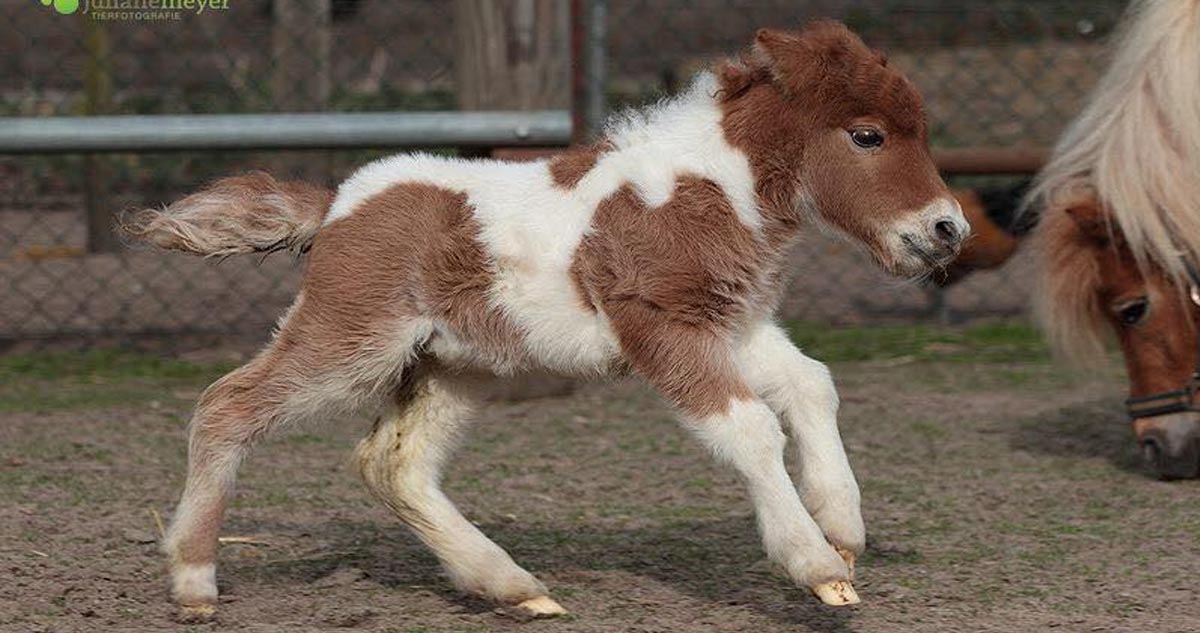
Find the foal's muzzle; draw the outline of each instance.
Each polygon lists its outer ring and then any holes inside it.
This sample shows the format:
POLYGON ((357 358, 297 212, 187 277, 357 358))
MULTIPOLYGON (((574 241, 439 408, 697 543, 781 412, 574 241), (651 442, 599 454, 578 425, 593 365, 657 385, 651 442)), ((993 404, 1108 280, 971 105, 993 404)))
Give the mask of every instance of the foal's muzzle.
POLYGON ((934 266, 943 265, 957 255, 963 243, 970 234, 971 228, 965 218, 957 201, 952 198, 939 198, 920 210, 912 222, 901 231, 901 239, 907 251, 934 266))

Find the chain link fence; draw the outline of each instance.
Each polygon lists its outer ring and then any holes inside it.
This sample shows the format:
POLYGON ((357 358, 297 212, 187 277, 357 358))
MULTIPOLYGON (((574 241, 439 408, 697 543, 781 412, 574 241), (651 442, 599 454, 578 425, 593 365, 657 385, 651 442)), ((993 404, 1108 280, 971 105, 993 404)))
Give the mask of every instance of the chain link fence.
MULTIPOLYGON (((65 115, 448 111, 487 108, 465 92, 463 78, 480 70, 461 45, 463 22, 473 3, 375 0, 0 0, 0 115, 7 121, 65 115)), ((267 151, 0 156, 0 346, 57 340, 82 342, 163 340, 174 342, 189 336, 262 339, 296 292, 303 264, 283 255, 210 261, 127 248, 113 241, 105 223, 112 211, 166 203, 216 177, 251 168, 336 183, 356 167, 391 150, 267 151)), ((812 17, 844 19, 913 79, 926 97, 935 148, 1043 147, 1051 145, 1103 68, 1104 44, 1122 14, 1125 0, 1062 1, 832 0, 614 0, 601 4, 605 18, 603 104, 612 109, 641 105, 674 91, 706 63, 745 47, 759 26, 793 27, 812 17)), ((798 249, 794 264, 795 280, 782 309, 788 318, 839 323, 972 318, 1019 314, 1025 305, 1027 270, 1019 257, 999 271, 980 273, 942 292, 889 281, 847 245, 817 236, 798 249)), ((547 40, 560 63, 550 69, 548 108, 570 103, 572 80, 568 64, 571 13, 594 9, 593 1, 501 0, 497 5, 553 25, 547 40)), ((951 185, 972 187, 1006 182, 998 177, 954 177, 951 185)))

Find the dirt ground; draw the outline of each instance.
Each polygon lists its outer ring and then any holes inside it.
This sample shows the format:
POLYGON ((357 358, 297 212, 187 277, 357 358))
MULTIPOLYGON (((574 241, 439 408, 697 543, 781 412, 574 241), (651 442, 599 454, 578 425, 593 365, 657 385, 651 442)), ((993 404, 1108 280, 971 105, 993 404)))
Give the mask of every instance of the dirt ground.
MULTIPOLYGON (((870 543, 856 582, 863 605, 832 611, 784 579, 762 556, 749 503, 738 481, 699 450, 652 394, 632 381, 586 387, 570 396, 488 406, 447 476, 447 489, 468 516, 548 585, 572 615, 553 621, 520 622, 453 591, 429 553, 363 489, 349 465, 350 449, 368 428, 365 419, 291 431, 262 444, 248 462, 224 534, 253 540, 221 547, 219 568, 222 602, 218 621, 188 630, 303 631, 346 629, 415 633, 461 631, 814 631, 821 632, 998 631, 1200 631, 1194 574, 1200 563, 1200 483, 1155 481, 1139 467, 1119 404, 1124 385, 1118 366, 1074 374, 1052 364, 1022 329, 1001 328, 946 332, 914 329, 852 330, 832 337, 800 328, 814 355, 831 359, 843 398, 841 426, 862 490, 870 543)), ((171 621, 154 514, 167 518, 182 486, 186 412, 202 387, 233 361, 223 353, 194 354, 180 361, 91 352, 90 354, 0 357, 0 631, 144 631, 184 629, 171 621)))

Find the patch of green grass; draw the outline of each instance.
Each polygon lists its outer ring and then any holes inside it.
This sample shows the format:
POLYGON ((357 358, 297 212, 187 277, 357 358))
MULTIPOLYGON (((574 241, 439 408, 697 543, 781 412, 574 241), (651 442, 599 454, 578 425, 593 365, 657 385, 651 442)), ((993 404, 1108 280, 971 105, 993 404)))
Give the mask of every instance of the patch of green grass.
POLYGON ((181 389, 198 390, 232 368, 228 363, 198 363, 117 349, 104 349, 77 353, 59 352, 0 356, 0 412, 39 411, 85 408, 99 408, 146 403, 173 399, 172 393, 181 389))
POLYGON ((875 361, 899 359, 974 363, 989 362, 1048 362, 1050 358, 1048 349, 1035 329, 1024 323, 1008 321, 989 322, 962 328, 939 327, 926 325, 893 325, 841 328, 793 320, 786 325, 791 337, 807 354, 827 362, 875 361))
POLYGON ((102 349, 82 352, 57 352, 0 356, 0 380, 4 381, 28 378, 55 380, 78 378, 92 380, 118 380, 132 378, 188 379, 208 376, 226 366, 217 364, 200 364, 174 359, 116 349, 102 349))

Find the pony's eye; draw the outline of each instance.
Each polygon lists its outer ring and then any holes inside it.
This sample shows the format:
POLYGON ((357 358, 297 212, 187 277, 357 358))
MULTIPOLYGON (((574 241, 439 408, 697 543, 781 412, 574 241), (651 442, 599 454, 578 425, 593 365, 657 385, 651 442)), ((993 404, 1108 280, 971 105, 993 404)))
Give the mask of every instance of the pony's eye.
POLYGON ((1148 300, 1144 297, 1123 305, 1117 309, 1117 316, 1123 325, 1135 325, 1144 318, 1148 308, 1148 300))
POLYGON ((856 127, 849 131, 852 141, 861 148, 876 148, 881 146, 884 142, 884 138, 881 132, 877 129, 870 127, 856 127))

